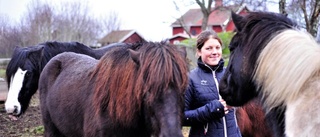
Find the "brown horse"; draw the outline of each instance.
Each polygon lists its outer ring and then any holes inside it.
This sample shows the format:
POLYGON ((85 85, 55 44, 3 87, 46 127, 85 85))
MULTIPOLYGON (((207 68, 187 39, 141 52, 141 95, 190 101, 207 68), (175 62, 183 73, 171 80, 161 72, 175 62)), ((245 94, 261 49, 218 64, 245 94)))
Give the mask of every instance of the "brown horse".
POLYGON ((187 73, 188 70, 185 53, 181 52, 176 46, 163 43, 144 42, 142 43, 128 44, 113 48, 109 51, 98 61, 88 56, 68 52, 60 54, 50 60, 41 74, 39 82, 40 98, 40 102, 45 132, 45 136, 72 136, 77 137, 81 136, 94 137, 100 136, 125 137, 131 137, 135 136, 144 137, 156 136, 163 137, 182 137, 181 127, 184 99, 184 92, 186 88, 188 80, 187 73))
POLYGON ((268 122, 266 120, 265 113, 263 109, 262 104, 256 99, 253 100, 247 103, 243 106, 239 107, 236 108, 236 113, 238 124, 239 127, 242 135, 242 137, 272 137, 273 135, 272 130, 268 124, 268 122))

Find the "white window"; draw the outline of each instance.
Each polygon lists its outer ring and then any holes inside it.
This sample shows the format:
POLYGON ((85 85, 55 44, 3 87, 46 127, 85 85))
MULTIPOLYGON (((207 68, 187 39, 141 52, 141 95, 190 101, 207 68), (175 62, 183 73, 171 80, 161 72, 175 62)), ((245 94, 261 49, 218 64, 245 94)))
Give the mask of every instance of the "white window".
POLYGON ((175 40, 174 39, 173 44, 180 44, 180 41, 179 40, 175 40))

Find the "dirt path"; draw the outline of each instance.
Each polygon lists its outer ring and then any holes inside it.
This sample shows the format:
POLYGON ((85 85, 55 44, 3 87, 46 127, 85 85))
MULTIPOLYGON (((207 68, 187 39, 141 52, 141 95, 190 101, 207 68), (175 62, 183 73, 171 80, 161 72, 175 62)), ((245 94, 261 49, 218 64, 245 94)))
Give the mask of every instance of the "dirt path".
POLYGON ((29 108, 26 113, 17 120, 15 121, 10 120, 10 119, 6 113, 5 110, 4 105, 4 101, 0 102, 0 137, 33 137, 42 136, 43 130, 41 116, 41 111, 40 113, 38 94, 36 94, 32 100, 31 104, 29 108))

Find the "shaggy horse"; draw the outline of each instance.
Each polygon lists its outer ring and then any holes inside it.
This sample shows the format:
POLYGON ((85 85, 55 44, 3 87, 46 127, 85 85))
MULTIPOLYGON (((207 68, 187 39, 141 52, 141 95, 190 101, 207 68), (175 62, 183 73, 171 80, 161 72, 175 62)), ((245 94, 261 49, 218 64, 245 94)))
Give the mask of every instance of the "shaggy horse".
POLYGON ((38 80, 41 72, 49 60, 58 54, 69 51, 70 52, 85 54, 97 59, 102 57, 106 51, 115 46, 122 45, 121 43, 112 44, 98 49, 92 49, 87 46, 77 42, 46 42, 35 46, 25 47, 17 47, 15 48, 11 59, 6 69, 6 77, 9 90, 5 106, 7 113, 12 114, 18 116, 24 113, 27 109, 32 96, 35 94, 38 88, 38 80))
POLYGON ((320 134, 320 119, 318 111, 320 108, 320 47, 311 35, 298 29, 295 23, 294 23, 284 15, 275 13, 261 12, 253 12, 244 17, 232 13, 232 18, 237 29, 237 33, 232 39, 229 47, 231 52, 230 60, 224 76, 220 84, 220 93, 229 105, 236 106, 240 106, 256 97, 261 100, 265 110, 272 120, 272 124, 276 130, 276 136, 298 136, 296 137, 317 136, 320 134), (280 122, 285 126, 278 126, 280 122))
POLYGON ((87 56, 69 52, 60 54, 50 60, 42 72, 39 80, 40 102, 41 109, 45 131, 45 136, 72 136, 77 137, 82 136, 95 137, 99 136, 136 137, 148 137, 152 136, 167 137, 182 137, 181 127, 184 103, 184 94, 188 81, 188 69, 186 59, 186 54, 181 51, 176 46, 163 43, 144 42, 119 46, 108 51, 99 61, 87 56))

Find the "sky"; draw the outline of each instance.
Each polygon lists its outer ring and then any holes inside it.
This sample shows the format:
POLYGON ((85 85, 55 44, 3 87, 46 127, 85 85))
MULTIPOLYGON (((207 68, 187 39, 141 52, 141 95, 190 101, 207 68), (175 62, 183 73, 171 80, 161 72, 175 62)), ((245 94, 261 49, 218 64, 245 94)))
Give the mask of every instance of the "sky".
MULTIPOLYGON (((181 11, 177 11, 172 1, 173 0, 89 0, 89 6, 94 14, 98 16, 101 15, 108 14, 108 12, 113 11, 117 12, 122 22, 122 29, 134 29, 140 34, 147 40, 160 41, 172 36, 172 29, 170 26, 173 22, 189 9, 192 8, 196 8, 197 5, 185 6, 179 6, 181 11)), ((6 14, 13 22, 18 22, 27 10, 27 6, 31 0, 0 0, 0 15, 6 14)), ((53 0, 59 2, 68 0, 53 0)), ((67 1, 73 1, 69 0, 67 1)))

